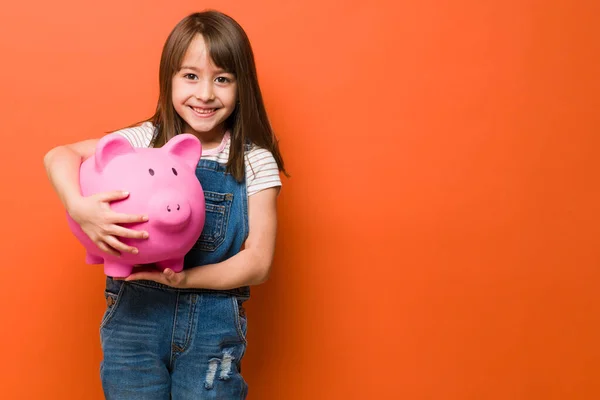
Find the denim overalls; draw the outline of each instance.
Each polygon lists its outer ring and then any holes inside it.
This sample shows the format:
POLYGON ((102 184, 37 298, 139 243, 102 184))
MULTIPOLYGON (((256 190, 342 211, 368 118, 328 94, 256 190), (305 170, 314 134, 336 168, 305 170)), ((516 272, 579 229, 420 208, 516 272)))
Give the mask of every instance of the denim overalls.
MULTIPOLYGON (((242 304, 250 295, 249 287, 226 291, 195 289, 176 289, 151 281, 117 282, 108 276, 106 283, 107 308, 101 323, 100 334, 104 358, 101 365, 102 386, 107 399, 169 400, 200 399, 246 399, 247 385, 240 373, 240 362, 246 347, 246 319, 242 304)), ((211 160, 200 160, 195 172, 204 189, 206 204, 206 220, 202 235, 185 259, 185 268, 221 262, 238 253, 249 232, 246 182, 238 183, 226 170, 225 166, 211 160)))

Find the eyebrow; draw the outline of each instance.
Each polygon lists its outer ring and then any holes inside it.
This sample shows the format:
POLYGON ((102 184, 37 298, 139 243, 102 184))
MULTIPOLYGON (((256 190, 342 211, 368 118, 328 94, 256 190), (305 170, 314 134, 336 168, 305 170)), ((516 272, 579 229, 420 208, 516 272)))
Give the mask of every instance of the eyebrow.
MULTIPOLYGON (((184 65, 180 68, 183 70, 184 69, 188 69, 193 71, 200 72, 200 69, 194 66, 190 66, 184 65)), ((221 68, 215 68, 215 72, 218 73, 230 73, 225 70, 221 68)))

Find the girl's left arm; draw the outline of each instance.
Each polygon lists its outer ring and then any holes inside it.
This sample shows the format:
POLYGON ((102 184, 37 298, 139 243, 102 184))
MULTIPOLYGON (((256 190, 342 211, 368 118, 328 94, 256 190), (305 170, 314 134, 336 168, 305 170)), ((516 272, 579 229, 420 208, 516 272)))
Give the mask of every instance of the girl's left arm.
POLYGON ((249 233, 243 249, 239 253, 223 262, 201 266, 185 270, 177 274, 168 268, 163 272, 139 272, 131 275, 124 280, 153 280, 171 286, 181 288, 200 288, 222 290, 232 289, 244 286, 255 285, 265 282, 268 278, 274 254, 277 228, 277 210, 276 203, 279 187, 263 190, 249 197, 248 203, 249 233))

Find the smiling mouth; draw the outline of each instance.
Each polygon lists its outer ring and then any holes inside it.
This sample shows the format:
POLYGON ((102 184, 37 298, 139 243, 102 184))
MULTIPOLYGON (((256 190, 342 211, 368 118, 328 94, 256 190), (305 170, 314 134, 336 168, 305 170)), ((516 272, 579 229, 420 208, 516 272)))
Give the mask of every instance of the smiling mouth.
POLYGON ((191 109, 197 114, 207 116, 212 114, 216 112, 217 108, 199 108, 190 106, 191 109))

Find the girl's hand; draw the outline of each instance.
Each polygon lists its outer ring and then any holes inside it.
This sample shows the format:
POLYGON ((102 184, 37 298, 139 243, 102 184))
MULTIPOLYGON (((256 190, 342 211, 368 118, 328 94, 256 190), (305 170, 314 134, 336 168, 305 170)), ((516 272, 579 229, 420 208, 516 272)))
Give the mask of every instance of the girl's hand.
POLYGON ((153 281, 176 288, 185 288, 187 280, 186 270, 182 270, 181 272, 177 273, 170 268, 166 268, 163 272, 148 269, 140 272, 133 273, 126 278, 125 277, 125 281, 144 280, 149 280, 153 281))
POLYGON ((140 239, 144 239, 148 238, 148 232, 124 228, 117 224, 143 222, 148 220, 148 216, 124 214, 112 211, 110 207, 111 202, 127 198, 129 193, 120 191, 113 191, 80 198, 68 209, 68 211, 73 220, 78 223, 85 234, 96 244, 98 248, 107 253, 118 256, 123 252, 128 252, 136 255, 139 249, 127 245, 118 240, 117 237, 140 239))

